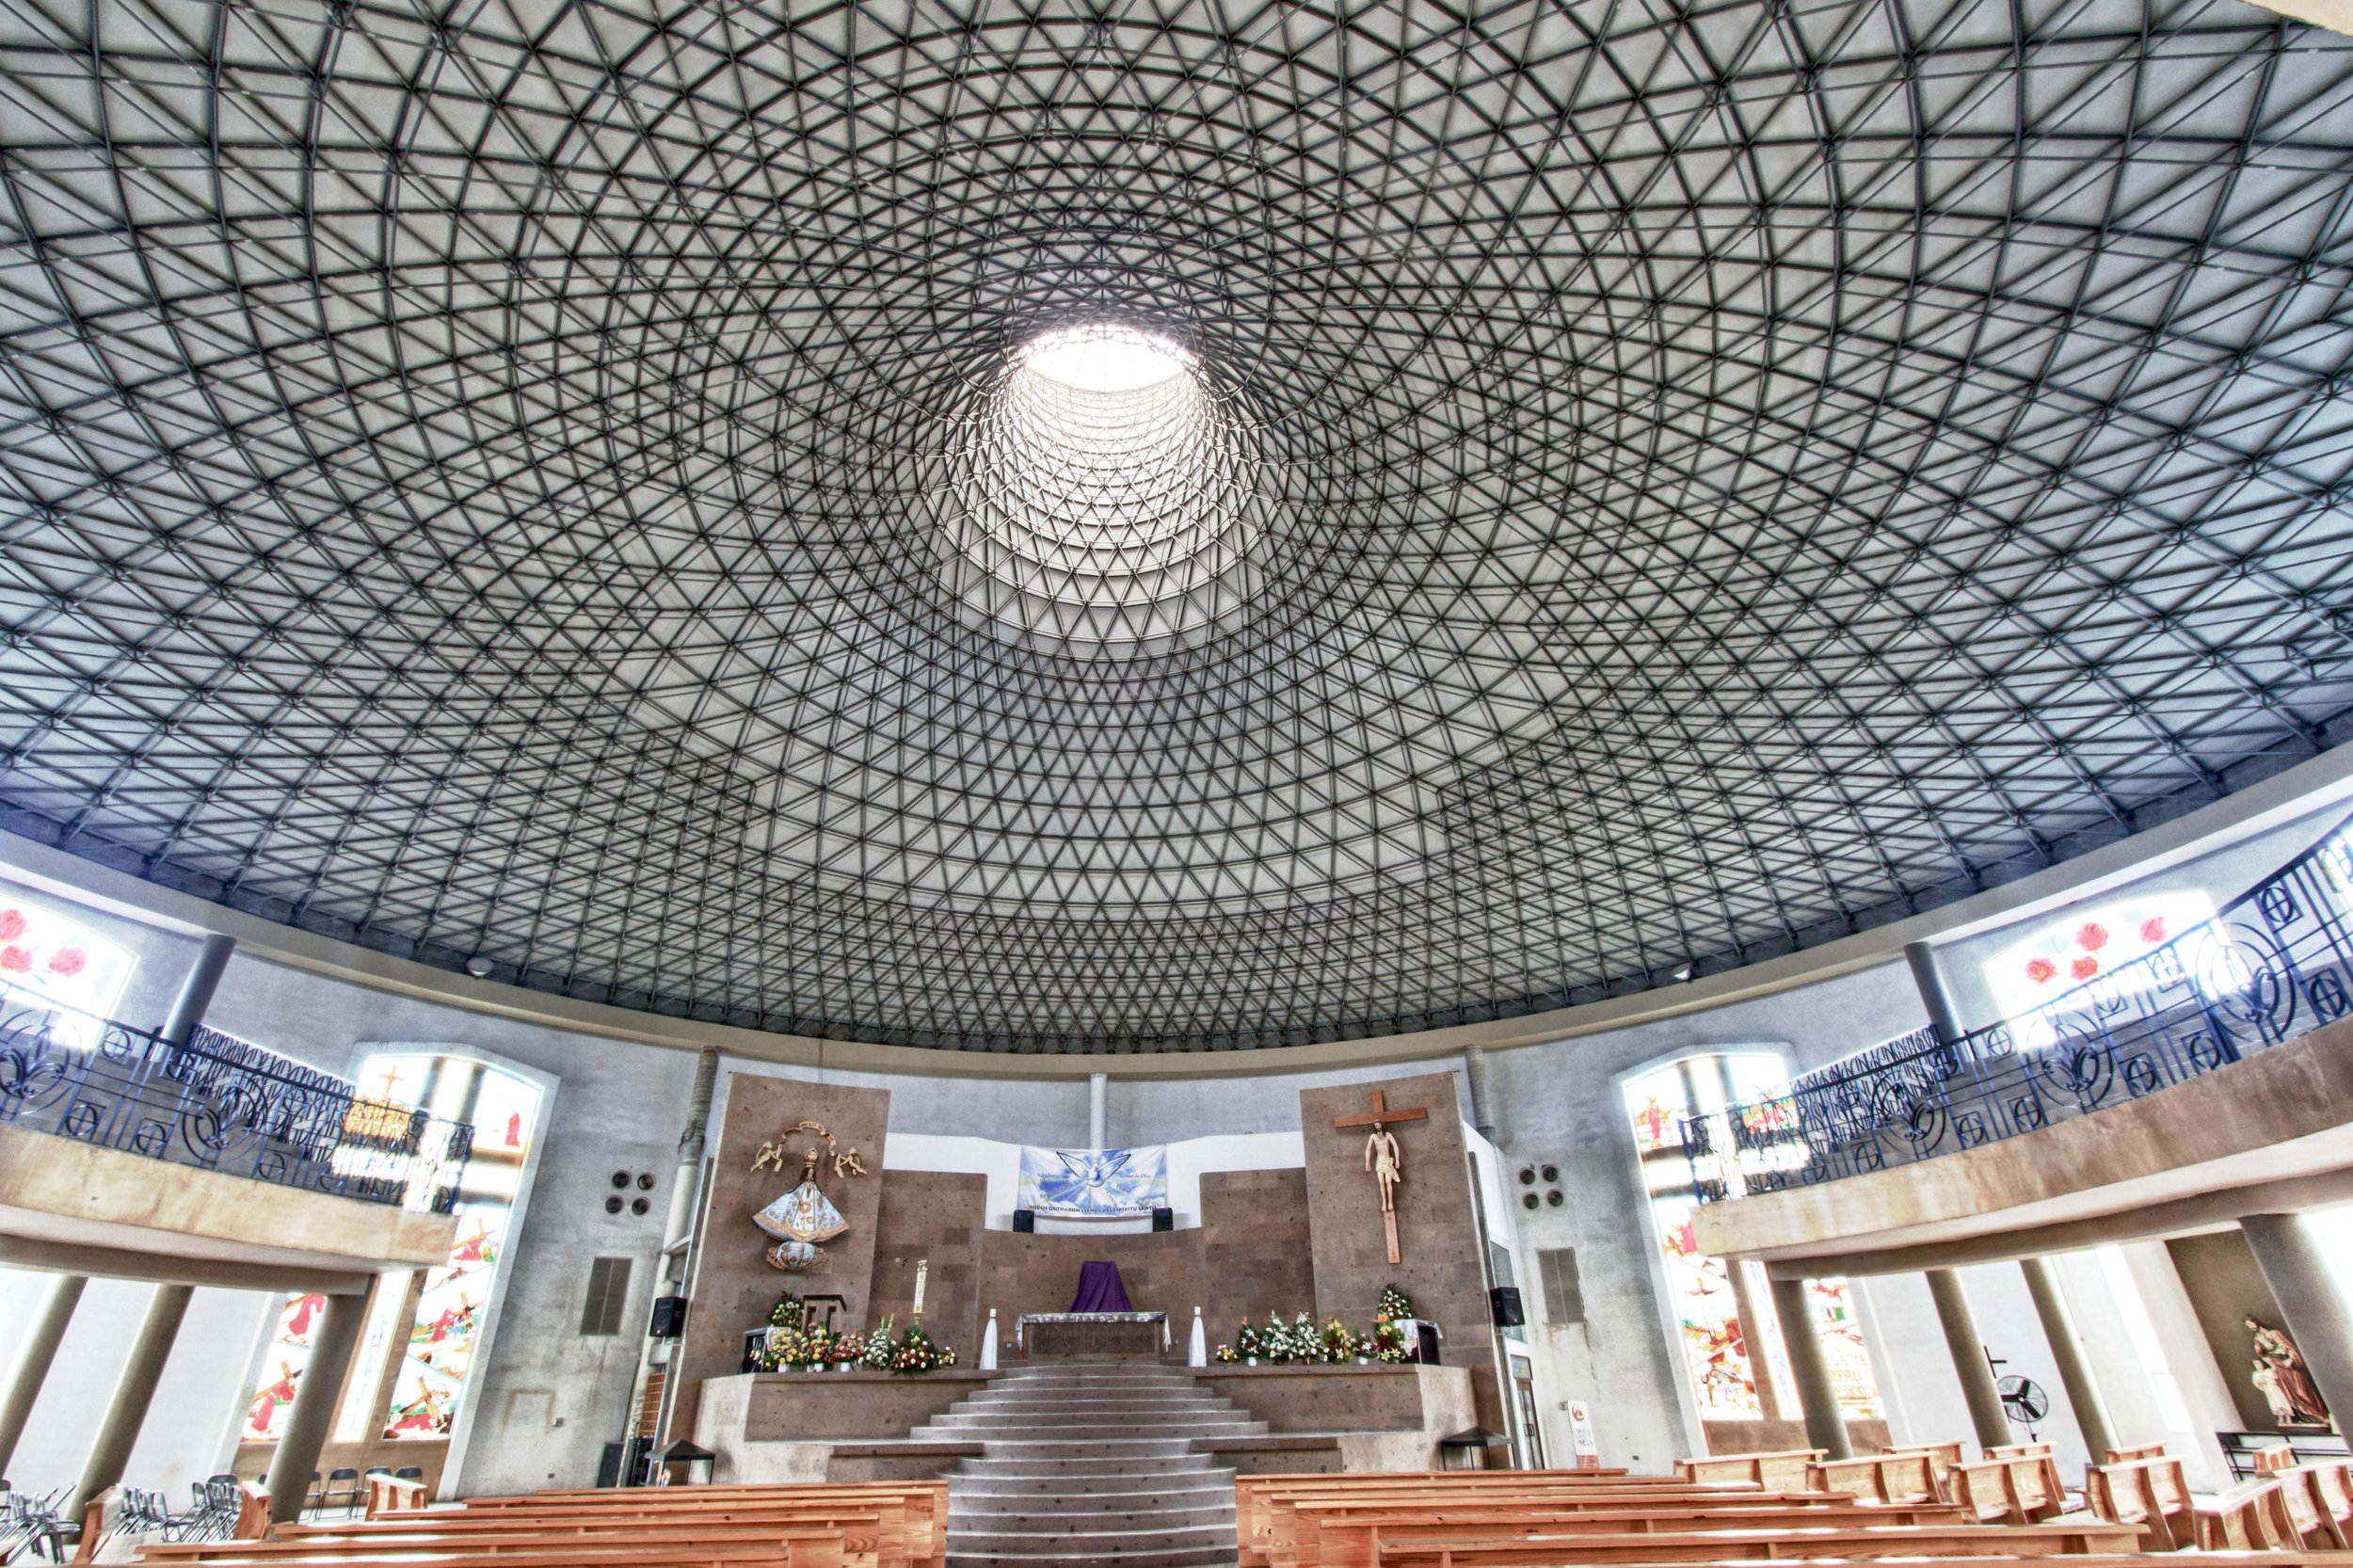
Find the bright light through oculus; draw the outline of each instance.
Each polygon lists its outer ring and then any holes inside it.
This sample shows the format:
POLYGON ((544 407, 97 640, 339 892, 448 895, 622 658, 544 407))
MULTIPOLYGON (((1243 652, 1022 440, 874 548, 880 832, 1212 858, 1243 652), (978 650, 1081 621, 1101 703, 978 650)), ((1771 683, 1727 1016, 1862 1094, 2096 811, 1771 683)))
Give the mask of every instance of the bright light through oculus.
POLYGON ((1033 340, 1019 352, 1023 369, 1071 389, 1096 393, 1127 393, 1160 386, 1187 372, 1192 359, 1182 348, 1161 338, 1129 328, 1106 326, 1085 326, 1056 330, 1033 340))
POLYGON ((964 562, 955 578, 963 598, 1000 622, 1082 654, 1165 646, 1208 628, 1249 600, 1245 559, 1257 535, 1255 437, 1220 399, 1206 370, 1193 355, 1170 341, 1123 327, 1095 324, 1045 333, 1010 354, 962 433, 955 454, 953 537, 964 562))

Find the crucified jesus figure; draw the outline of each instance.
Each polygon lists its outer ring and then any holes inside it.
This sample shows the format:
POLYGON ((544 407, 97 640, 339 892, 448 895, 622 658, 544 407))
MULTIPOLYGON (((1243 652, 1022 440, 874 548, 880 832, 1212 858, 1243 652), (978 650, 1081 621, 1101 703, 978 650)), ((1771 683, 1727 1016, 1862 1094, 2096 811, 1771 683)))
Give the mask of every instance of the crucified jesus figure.
POLYGON ((1401 1146, 1395 1135, 1386 1130, 1382 1121, 1374 1121, 1365 1150, 1365 1169, 1374 1175, 1380 1190, 1382 1210, 1386 1214, 1395 1212, 1395 1188, 1403 1178, 1401 1146))

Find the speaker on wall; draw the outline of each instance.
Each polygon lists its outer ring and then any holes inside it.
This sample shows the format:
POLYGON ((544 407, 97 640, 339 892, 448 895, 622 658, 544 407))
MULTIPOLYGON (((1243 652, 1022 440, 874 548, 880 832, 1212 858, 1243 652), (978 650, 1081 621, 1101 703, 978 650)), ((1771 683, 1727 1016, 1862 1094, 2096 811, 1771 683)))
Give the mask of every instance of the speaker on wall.
POLYGON ((676 1338, 682 1335, 687 1306, 687 1298, 673 1295, 659 1298, 654 1302, 648 1328, 649 1336, 657 1338, 676 1338))
POLYGON ((1013 1228, 1016 1232, 1032 1233, 1035 1231, 1035 1214, 1033 1209, 1018 1208, 1013 1212, 1013 1228))
POLYGON ((1524 1326, 1525 1320, 1520 1290, 1515 1287, 1494 1287, 1490 1292, 1493 1321, 1498 1327, 1524 1326))

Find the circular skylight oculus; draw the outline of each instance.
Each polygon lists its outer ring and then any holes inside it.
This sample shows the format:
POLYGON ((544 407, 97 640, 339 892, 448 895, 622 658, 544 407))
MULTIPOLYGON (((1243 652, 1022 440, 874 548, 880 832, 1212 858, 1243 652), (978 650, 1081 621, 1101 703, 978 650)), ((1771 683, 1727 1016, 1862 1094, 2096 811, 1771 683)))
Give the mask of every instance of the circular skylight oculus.
POLYGON ((1018 353, 1020 370, 1080 392, 1108 395, 1133 393, 1160 386, 1189 372, 1193 360, 1181 347, 1155 335, 1115 326, 1089 326, 1058 329, 1032 340, 1018 353))
POLYGON ((1251 433, 1193 355, 1164 338, 1118 325, 1088 324, 1042 333, 1015 351, 987 387, 954 452, 954 584, 965 600, 1025 638, 1046 640, 1082 657, 1156 650, 1201 631, 1243 600, 1245 560, 1259 536, 1255 503, 1257 461, 1251 433))

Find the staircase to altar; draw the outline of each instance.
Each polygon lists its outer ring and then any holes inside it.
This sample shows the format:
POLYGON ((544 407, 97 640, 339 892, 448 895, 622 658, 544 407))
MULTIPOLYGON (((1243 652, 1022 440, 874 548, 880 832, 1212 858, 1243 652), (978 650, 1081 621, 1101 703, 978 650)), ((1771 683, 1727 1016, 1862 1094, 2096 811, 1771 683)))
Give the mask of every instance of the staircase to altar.
POLYGON ((979 1442, 983 1451, 947 1470, 951 1500, 948 1558, 952 1568, 1026 1568, 1052 1563, 1078 1568, 1191 1568, 1236 1561, 1233 1472, 1195 1448, 1263 1435, 1269 1428, 1225 1399, 1206 1389, 1182 1367, 1124 1361, 1102 1365, 1016 1368, 910 1434, 912 1442, 979 1442))

